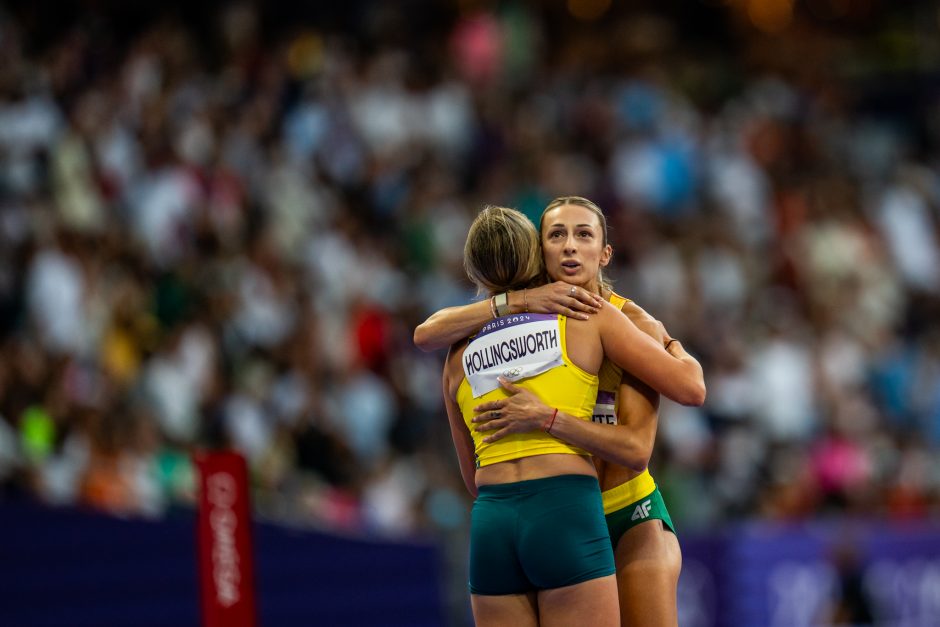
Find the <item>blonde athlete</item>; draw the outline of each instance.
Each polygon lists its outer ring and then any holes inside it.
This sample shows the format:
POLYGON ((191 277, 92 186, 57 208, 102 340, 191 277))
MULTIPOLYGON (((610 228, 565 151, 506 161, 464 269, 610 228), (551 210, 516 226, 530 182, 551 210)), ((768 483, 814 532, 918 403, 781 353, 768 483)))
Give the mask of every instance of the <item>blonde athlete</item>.
MULTIPOLYGON (((443 375, 445 401, 461 469, 468 490, 477 496, 471 519, 470 580, 474 617, 479 625, 616 625, 619 621, 614 563, 594 467, 586 452, 550 435, 558 415, 589 424, 596 399, 599 371, 606 355, 678 402, 694 402, 704 395, 697 366, 675 359, 609 305, 601 305, 598 314, 585 322, 560 315, 521 314, 496 316, 475 337, 452 346, 443 375), (508 435, 487 443, 480 432, 469 430, 476 405, 508 397, 497 379, 502 375, 513 379, 518 387, 553 405, 552 414, 538 430, 508 435)), ((491 313, 506 313, 504 301, 497 305, 496 294, 510 288, 526 288, 541 274, 537 231, 522 214, 509 209, 488 206, 472 224, 465 251, 465 267, 473 282, 492 293, 491 313)))
MULTIPOLYGON (((594 425, 574 420, 560 411, 555 418, 552 435, 594 453, 602 489, 611 542, 615 551, 622 625, 677 625, 676 591, 681 563, 681 552, 662 498, 647 468, 657 427, 658 393, 607 361, 600 372, 600 391, 594 413, 594 425)), ((606 241, 606 220, 597 206, 581 197, 562 197, 550 203, 542 215, 542 243, 549 276, 579 284, 586 292, 568 287, 568 292, 559 292, 560 282, 522 293, 523 307, 564 308, 576 315, 590 310, 595 304, 584 295, 598 291, 624 312, 643 331, 664 343, 675 358, 697 364, 676 341, 668 337, 663 326, 630 301, 613 293, 600 271, 609 262, 611 250, 606 241)), ((513 396, 506 400, 480 404, 475 409, 480 415, 474 419, 480 431, 494 431, 486 440, 493 442, 511 433, 522 433, 539 427, 539 418, 551 410, 534 395, 504 380, 500 384, 513 396)), ((458 330, 470 325, 470 306, 439 312, 416 330, 415 337, 426 350, 434 347, 435 333, 458 330)))

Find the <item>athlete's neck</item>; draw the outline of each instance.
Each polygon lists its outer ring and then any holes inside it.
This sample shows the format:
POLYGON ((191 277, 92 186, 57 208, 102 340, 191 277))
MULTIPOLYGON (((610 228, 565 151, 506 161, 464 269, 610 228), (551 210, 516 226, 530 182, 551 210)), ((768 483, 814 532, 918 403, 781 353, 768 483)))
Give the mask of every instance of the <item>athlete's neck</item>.
POLYGON ((596 279, 594 279, 584 284, 579 286, 593 294, 599 295, 603 297, 605 296, 605 291, 596 279))

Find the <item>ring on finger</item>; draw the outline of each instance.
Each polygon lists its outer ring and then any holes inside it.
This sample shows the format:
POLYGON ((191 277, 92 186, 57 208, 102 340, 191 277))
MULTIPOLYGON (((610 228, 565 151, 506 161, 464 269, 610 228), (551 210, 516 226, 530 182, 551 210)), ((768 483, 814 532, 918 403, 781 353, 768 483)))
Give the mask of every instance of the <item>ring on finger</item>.
POLYGON ((570 289, 570 293, 572 296, 576 294, 577 290, 576 286, 572 286, 570 289))

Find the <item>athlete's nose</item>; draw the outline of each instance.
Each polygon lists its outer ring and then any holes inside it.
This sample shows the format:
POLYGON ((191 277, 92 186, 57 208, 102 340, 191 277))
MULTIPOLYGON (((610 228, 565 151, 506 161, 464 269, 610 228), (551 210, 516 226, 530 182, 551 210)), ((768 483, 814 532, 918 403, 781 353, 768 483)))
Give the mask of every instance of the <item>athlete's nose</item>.
POLYGON ((568 253, 572 253, 576 252, 576 241, 574 237, 569 235, 566 240, 565 244, 564 251, 568 253))

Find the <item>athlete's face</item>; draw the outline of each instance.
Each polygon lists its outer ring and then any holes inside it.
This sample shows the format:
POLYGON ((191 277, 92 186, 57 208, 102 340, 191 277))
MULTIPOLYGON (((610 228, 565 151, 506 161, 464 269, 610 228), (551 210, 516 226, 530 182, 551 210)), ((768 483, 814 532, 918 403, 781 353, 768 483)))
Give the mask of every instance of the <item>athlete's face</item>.
POLYGON ((559 280, 583 287, 597 294, 599 286, 597 280, 599 268, 607 266, 611 257, 611 247, 604 244, 604 235, 598 216, 588 208, 577 205, 566 204, 553 209, 544 215, 541 234, 544 258, 548 275, 553 280, 559 280))

